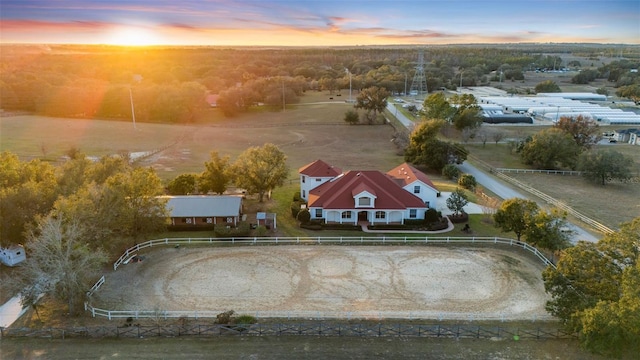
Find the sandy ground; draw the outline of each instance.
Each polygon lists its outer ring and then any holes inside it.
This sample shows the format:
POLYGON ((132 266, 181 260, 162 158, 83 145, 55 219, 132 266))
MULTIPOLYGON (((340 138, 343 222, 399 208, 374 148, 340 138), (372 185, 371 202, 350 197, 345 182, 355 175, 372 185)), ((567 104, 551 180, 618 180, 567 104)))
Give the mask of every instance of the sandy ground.
POLYGON ((452 319, 541 319, 549 317, 544 309, 546 297, 540 274, 543 266, 534 260, 502 248, 405 247, 271 246, 265 247, 155 249, 145 254, 142 262, 124 265, 106 276, 106 282, 94 296, 94 307, 112 310, 166 310, 219 311, 234 310, 238 313, 257 314, 261 317, 290 315, 303 317, 317 314, 326 317, 364 317, 452 319))

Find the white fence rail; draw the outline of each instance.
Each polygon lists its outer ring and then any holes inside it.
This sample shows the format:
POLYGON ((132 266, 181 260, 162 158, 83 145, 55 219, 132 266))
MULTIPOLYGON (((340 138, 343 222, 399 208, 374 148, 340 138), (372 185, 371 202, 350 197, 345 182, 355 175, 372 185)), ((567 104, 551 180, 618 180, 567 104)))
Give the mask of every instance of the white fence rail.
POLYGON ((383 245, 424 244, 452 243, 463 244, 479 244, 484 243, 503 244, 520 247, 533 253, 546 265, 553 265, 538 249, 526 243, 512 239, 496 237, 450 237, 408 236, 401 237, 395 236, 375 236, 343 237, 254 237, 222 238, 167 238, 150 240, 127 249, 113 265, 114 271, 122 264, 127 263, 143 249, 155 246, 205 245, 297 245, 301 244, 336 245, 370 245, 379 244, 383 245))
MULTIPOLYGON (((470 156, 474 161, 476 163, 483 167, 488 171, 495 174, 498 177, 542 199, 548 203, 565 211, 569 214, 575 217, 581 221, 589 225, 605 234, 609 234, 615 232, 614 230, 598 222, 575 210, 567 204, 552 197, 505 174, 504 171, 509 169, 499 168, 494 168, 490 165, 477 158, 470 156)), ((525 169, 511 169, 512 170, 519 170, 524 173, 525 169)))
POLYGON ((493 170, 497 172, 504 173, 521 173, 530 174, 534 173, 538 174, 561 175, 566 175, 577 176, 582 175, 581 171, 557 170, 547 170, 525 169, 501 168, 494 168, 493 170))
POLYGON ((542 199, 548 203, 564 211, 605 234, 609 234, 614 232, 614 230, 598 222, 575 210, 563 202, 556 199, 542 192, 519 181, 505 174, 499 172, 495 172, 496 176, 519 187, 528 192, 542 199))
MULTIPOLYGON (((551 266, 555 269, 555 265, 536 248, 526 243, 509 238, 491 237, 449 237, 409 236, 400 237, 396 236, 362 236, 358 237, 277 237, 203 238, 167 238, 150 240, 127 249, 113 265, 115 271, 120 265, 125 264, 138 254, 140 250, 157 246, 205 245, 232 246, 273 245, 407 245, 452 244, 460 245, 477 244, 496 244, 512 246, 523 249, 532 253, 546 266, 551 266)), ((85 302, 85 311, 90 311, 93 317, 103 317, 109 319, 131 318, 135 319, 146 318, 159 320, 163 319, 187 317, 196 319, 203 318, 213 318, 226 310, 203 311, 125 310, 107 310, 93 307, 89 302, 85 302)), ((240 309, 237 313, 254 315, 258 317, 283 318, 332 319, 361 319, 406 318, 406 313, 397 313, 384 311, 376 312, 358 312, 274 311, 244 312, 240 309)), ((505 314, 449 313, 440 313, 434 312, 433 317, 442 320, 505 320, 505 314)), ((103 275, 97 283, 87 293, 88 298, 104 284, 105 279, 103 275)), ((550 320, 551 316, 537 316, 530 320, 550 320)))
MULTIPOLYGON (((250 315, 259 318, 296 319, 322 320, 337 319, 348 320, 359 319, 368 320, 401 319, 417 320, 425 318, 424 313, 414 316, 410 313, 402 312, 372 311, 358 311, 352 312, 338 311, 245 311, 235 309, 235 313, 242 315, 250 315)), ((147 311, 118 311, 95 308, 85 303, 85 310, 90 311, 93 317, 103 317, 111 320, 132 318, 136 320, 143 319, 165 320, 181 318, 200 319, 212 319, 229 309, 202 311, 167 311, 163 310, 147 311)), ((512 318, 512 314, 498 313, 489 314, 481 313, 472 313, 438 312, 434 311, 429 317, 440 321, 447 320, 486 321, 506 321, 512 318)), ((533 315, 527 320, 536 321, 547 321, 556 319, 551 315, 533 315)))

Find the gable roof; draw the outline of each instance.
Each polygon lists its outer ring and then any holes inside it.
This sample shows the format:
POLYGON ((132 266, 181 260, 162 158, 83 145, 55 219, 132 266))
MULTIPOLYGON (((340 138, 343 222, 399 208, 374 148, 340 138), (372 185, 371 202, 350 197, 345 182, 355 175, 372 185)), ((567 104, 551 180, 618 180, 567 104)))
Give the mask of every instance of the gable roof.
POLYGON ((401 186, 405 186, 412 183, 417 180, 421 181, 435 190, 437 190, 435 186, 428 176, 406 162, 387 172, 388 175, 398 180, 401 184, 401 186))
POLYGON ((425 208, 426 206, 420 198, 406 191, 401 187, 390 177, 379 171, 349 171, 340 177, 322 184, 309 192, 308 207, 320 207, 326 209, 351 209, 355 207, 354 198, 354 193, 357 194, 365 190, 375 195, 376 197, 374 209, 395 209, 418 208, 425 208))
POLYGON ((620 134, 640 134, 640 129, 636 128, 629 128, 627 129, 617 130, 617 133, 620 134))
POLYGON ((238 196, 223 195, 219 196, 206 196, 186 195, 184 196, 163 196, 160 198, 168 199, 166 207, 169 211, 171 217, 221 217, 238 216, 240 212, 242 197, 238 196))
POLYGON ((310 177, 334 177, 339 175, 343 172, 341 169, 328 164, 321 160, 315 160, 315 161, 302 167, 298 171, 299 173, 310 177))

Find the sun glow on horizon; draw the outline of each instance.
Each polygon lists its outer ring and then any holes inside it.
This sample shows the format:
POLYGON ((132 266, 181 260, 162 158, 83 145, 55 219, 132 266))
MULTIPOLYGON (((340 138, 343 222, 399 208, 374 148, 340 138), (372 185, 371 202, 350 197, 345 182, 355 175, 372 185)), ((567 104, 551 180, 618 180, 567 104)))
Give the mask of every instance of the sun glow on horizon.
POLYGON ((159 36, 153 31, 147 28, 141 27, 126 27, 119 27, 113 30, 108 37, 107 43, 111 45, 128 46, 139 46, 160 45, 162 42, 159 36))

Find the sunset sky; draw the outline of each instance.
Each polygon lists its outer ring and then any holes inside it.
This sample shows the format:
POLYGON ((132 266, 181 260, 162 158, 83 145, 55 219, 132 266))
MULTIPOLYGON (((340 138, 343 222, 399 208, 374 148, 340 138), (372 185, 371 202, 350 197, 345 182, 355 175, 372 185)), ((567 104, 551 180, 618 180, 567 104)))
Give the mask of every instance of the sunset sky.
POLYGON ((353 45, 492 43, 537 42, 584 42, 640 44, 640 0, 527 0, 500 0, 492 1, 458 0, 369 1, 365 0, 253 0, 249 1, 209 0, 3 0, 0 4, 0 39, 2 43, 70 43, 136 45, 232 45, 330 46, 353 45))

